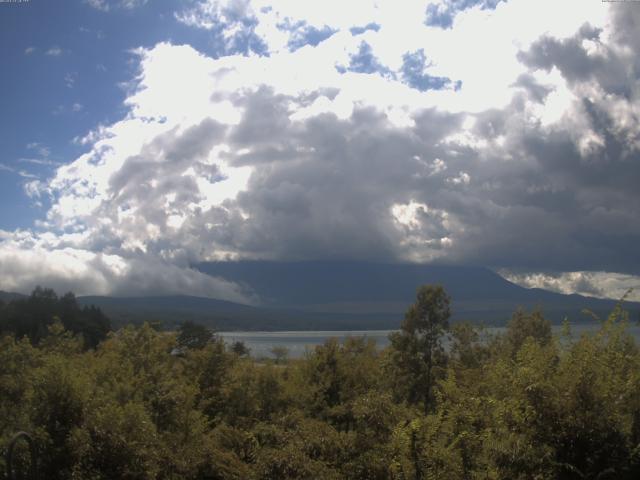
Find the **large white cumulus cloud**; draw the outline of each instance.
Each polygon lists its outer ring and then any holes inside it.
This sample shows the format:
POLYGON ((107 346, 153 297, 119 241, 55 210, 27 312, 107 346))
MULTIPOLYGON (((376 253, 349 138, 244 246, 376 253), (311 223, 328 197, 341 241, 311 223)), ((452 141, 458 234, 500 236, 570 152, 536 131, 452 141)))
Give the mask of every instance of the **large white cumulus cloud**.
POLYGON ((0 265, 7 274, 0 288, 27 289, 37 282, 58 285, 84 293, 189 293, 250 302, 250 294, 239 286, 200 274, 190 267, 206 260, 249 258, 284 259, 352 259, 473 263, 519 272, 514 277, 532 285, 531 272, 622 272, 632 283, 640 271, 640 227, 638 93, 638 37, 634 30, 637 12, 623 4, 611 8, 599 2, 509 0, 490 10, 481 3, 456 15, 451 28, 425 25, 426 2, 356 2, 347 9, 323 2, 322 8, 300 7, 308 2, 204 1, 176 13, 177 20, 223 38, 226 54, 214 59, 186 45, 161 44, 137 51, 140 66, 125 118, 86 135, 87 153, 59 169, 47 185, 30 183, 31 195, 50 195, 53 203, 45 219, 30 231, 1 232, 0 265), (547 14, 564 8, 566 15, 547 14))

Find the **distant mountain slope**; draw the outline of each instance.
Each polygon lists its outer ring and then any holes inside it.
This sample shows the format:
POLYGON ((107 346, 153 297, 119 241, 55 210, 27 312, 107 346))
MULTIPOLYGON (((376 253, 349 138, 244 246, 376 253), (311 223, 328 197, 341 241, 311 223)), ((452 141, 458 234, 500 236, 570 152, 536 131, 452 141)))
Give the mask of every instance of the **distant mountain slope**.
MULTIPOLYGON (((197 267, 203 272, 240 283, 254 291, 262 300, 262 306, 251 306, 215 299, 185 296, 159 296, 124 298, 92 296, 77 298, 82 305, 98 305, 116 325, 146 321, 160 321, 165 328, 173 328, 186 320, 193 320, 223 330, 356 330, 397 328, 408 306, 414 301, 416 288, 424 283, 442 283, 452 297, 453 320, 469 320, 497 325, 504 324, 518 306, 530 309, 541 307, 548 318, 557 323, 567 316, 574 323, 592 320, 581 312, 587 308, 604 318, 617 302, 574 295, 564 295, 537 289, 527 289, 511 283, 488 269, 475 267, 432 266, 408 264, 385 264, 354 262, 254 262, 223 262, 202 264, 197 267)), ((640 308, 639 303, 626 303, 626 307, 636 319, 640 308)))
MULTIPOLYGON (((201 271, 246 285, 254 290, 268 306, 311 312, 349 315, 376 314, 390 319, 401 317, 407 306, 413 302, 416 288, 424 283, 441 283, 452 297, 454 319, 467 319, 492 323, 504 323, 518 305, 530 309, 540 306, 551 320, 560 322, 566 315, 573 321, 586 320, 583 309, 589 309, 600 315, 606 315, 615 305, 615 301, 572 295, 565 295, 538 289, 527 289, 514 284, 488 269, 480 267, 438 266, 411 264, 392 264, 357 262, 280 262, 245 261, 241 262, 216 262, 197 265, 201 271)), ((640 311, 640 304, 628 303, 626 307, 634 313, 640 311)))
POLYGON ((77 298, 80 305, 95 305, 108 315, 116 327, 131 323, 138 324, 147 321, 161 323, 163 328, 174 329, 184 321, 191 320, 207 325, 219 330, 357 330, 397 328, 399 320, 388 315, 366 315, 334 313, 319 313, 273 308, 261 308, 208 298, 185 296, 122 297, 86 296, 77 298))
POLYGON ((0 291, 0 300, 4 302, 8 302, 12 300, 23 298, 27 298, 25 297, 27 296, 19 293, 12 292, 0 291))
POLYGON ((83 305, 95 305, 99 307, 117 323, 139 323, 143 321, 160 321, 166 326, 173 327, 186 320, 193 320, 210 324, 216 324, 231 319, 241 322, 245 318, 255 318, 258 314, 258 309, 248 306, 220 300, 199 297, 175 295, 176 296, 124 297, 92 296, 82 296, 77 299, 83 305))
POLYGON ((475 267, 429 266, 413 264, 392 264, 357 262, 280 262, 244 261, 240 262, 216 262, 197 265, 202 272, 249 285, 269 303, 294 305, 362 301, 412 301, 417 287, 426 283, 441 283, 454 298, 487 300, 512 298, 522 294, 523 288, 511 283, 488 269, 475 267))

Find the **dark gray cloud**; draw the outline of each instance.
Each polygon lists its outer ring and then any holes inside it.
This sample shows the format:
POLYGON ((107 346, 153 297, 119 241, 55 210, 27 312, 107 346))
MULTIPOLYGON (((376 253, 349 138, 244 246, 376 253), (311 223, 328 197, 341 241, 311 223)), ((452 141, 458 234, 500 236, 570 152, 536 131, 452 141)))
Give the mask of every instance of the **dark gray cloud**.
MULTIPOLYGON (((570 83, 594 81, 606 92, 627 97, 631 94, 631 88, 637 76, 638 71, 625 55, 621 56, 614 47, 619 44, 604 43, 601 38, 602 31, 586 23, 573 37, 562 39, 545 36, 535 42, 528 51, 519 52, 518 58, 533 70, 542 69, 549 71, 555 66, 570 83), (591 42, 593 52, 586 47, 586 42, 591 42)), ((624 29, 627 24, 618 16, 616 27, 624 29)), ((629 36, 620 36, 621 39, 627 40, 629 36)))
MULTIPOLYGON (((287 258, 357 258, 395 260, 437 249, 433 257, 442 261, 549 270, 611 270, 640 274, 640 256, 635 247, 640 237, 637 215, 640 205, 636 184, 640 174, 637 152, 631 150, 625 157, 624 134, 616 131, 607 103, 575 101, 570 118, 548 127, 527 118, 527 102, 541 103, 553 88, 538 84, 531 74, 521 76, 516 84, 523 88, 506 108, 477 113, 472 134, 483 146, 471 146, 449 138, 460 130, 465 115, 426 110, 414 117, 415 126, 410 129, 394 126, 376 109, 359 109, 346 121, 326 113, 295 124, 289 120, 287 106, 291 100, 262 89, 245 101, 248 107, 242 122, 230 133, 243 146, 253 145, 251 152, 232 156, 233 160, 256 167, 247 190, 231 205, 251 214, 249 219, 226 213, 227 226, 214 236, 216 242, 252 257, 287 258), (429 210, 418 210, 415 226, 397 225, 391 213, 392 207, 413 202, 429 206, 429 210), (575 123, 577 117, 604 143, 594 150, 580 150, 580 134, 575 123), (432 167, 437 158, 443 164, 442 171, 432 167), (448 220, 442 221, 442 212, 446 212, 448 220)), ((559 56, 553 60, 570 66, 577 60, 559 56)), ((539 50, 537 43, 528 54, 531 59, 539 50)), ((579 77, 575 73, 567 74, 570 82, 579 77)), ((580 59, 584 53, 576 49, 571 51, 580 59)))
POLYGON ((542 104, 543 104, 546 98, 552 91, 553 87, 542 85, 536 81, 536 80, 530 73, 524 73, 519 76, 517 80, 513 85, 524 89, 528 93, 528 97, 542 104))
POLYGON ((146 216, 150 215, 152 199, 157 199, 170 192, 178 192, 178 202, 185 203, 196 200, 198 189, 194 186, 192 177, 180 176, 189 166, 195 168, 201 176, 207 177, 216 176, 216 166, 204 163, 210 150, 222 137, 225 127, 211 119, 206 119, 198 125, 190 128, 178 135, 174 130, 157 138, 150 144, 144 147, 140 155, 128 158, 120 169, 110 178, 111 203, 121 205, 135 200, 136 205, 141 205, 147 209, 146 216))
POLYGON ((583 40, 599 41, 600 31, 587 24, 582 27, 576 36, 568 39, 557 39, 546 36, 535 42, 528 51, 520 53, 518 58, 530 68, 550 70, 553 66, 558 67, 564 76, 570 81, 586 80, 595 71, 601 69, 604 61, 603 57, 589 55, 582 43, 583 40))

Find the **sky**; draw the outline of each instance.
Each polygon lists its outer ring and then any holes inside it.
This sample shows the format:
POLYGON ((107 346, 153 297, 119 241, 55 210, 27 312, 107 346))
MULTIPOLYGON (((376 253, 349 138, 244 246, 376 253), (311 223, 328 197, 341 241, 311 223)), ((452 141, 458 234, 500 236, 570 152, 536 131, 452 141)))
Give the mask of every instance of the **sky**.
POLYGON ((251 292, 232 282, 200 273, 194 265, 213 260, 348 260, 433 263, 485 266, 522 285, 617 299, 633 286, 632 298, 640 299, 640 54, 640 3, 593 0, 404 0, 299 1, 295 0, 76 0, 0 2, 0 289, 27 292, 39 284, 79 294, 132 295, 180 293, 251 302, 251 292))

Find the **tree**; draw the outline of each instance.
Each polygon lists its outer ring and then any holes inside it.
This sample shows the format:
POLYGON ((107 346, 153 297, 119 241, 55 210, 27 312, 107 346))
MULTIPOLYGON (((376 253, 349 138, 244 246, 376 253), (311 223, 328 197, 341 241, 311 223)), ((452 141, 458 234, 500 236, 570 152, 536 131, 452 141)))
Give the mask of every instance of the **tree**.
POLYGON ((231 349, 233 353, 234 353, 240 357, 249 356, 250 352, 250 350, 243 341, 238 340, 238 341, 233 342, 231 349))
POLYGON ((441 285, 423 285, 417 289, 416 302, 407 310, 404 320, 401 325, 401 330, 390 335, 392 350, 392 361, 400 374, 399 380, 408 387, 408 400, 413 403, 423 402, 426 414, 433 408, 433 399, 432 392, 435 381, 434 375, 436 368, 443 366, 445 358, 444 350, 442 346, 442 338, 449 328, 448 320, 450 316, 450 298, 441 285))
POLYGON ((552 338, 552 334, 551 323, 545 319, 540 310, 534 310, 531 314, 527 314, 523 309, 517 309, 507 326, 506 339, 511 347, 514 356, 522 346, 527 338, 531 338, 537 343, 544 346, 550 343, 552 338))
POLYGON ((212 340, 213 334, 209 328, 191 321, 185 321, 180 327, 177 341, 179 346, 191 349, 202 349, 212 340))
POLYGON ((49 329, 56 319, 62 323, 64 329, 76 335, 82 335, 85 348, 94 348, 106 338, 111 328, 110 321, 99 308, 92 306, 80 308, 73 293, 68 293, 59 298, 52 289, 36 287, 29 297, 11 300, 1 311, 0 320, 0 332, 11 332, 17 339, 27 336, 35 346, 49 334, 49 329))
POLYGON ((276 364, 286 363, 289 354, 289 350, 288 348, 284 346, 279 345, 281 346, 275 345, 277 346, 272 347, 270 351, 272 353, 276 360, 275 359, 276 364))

